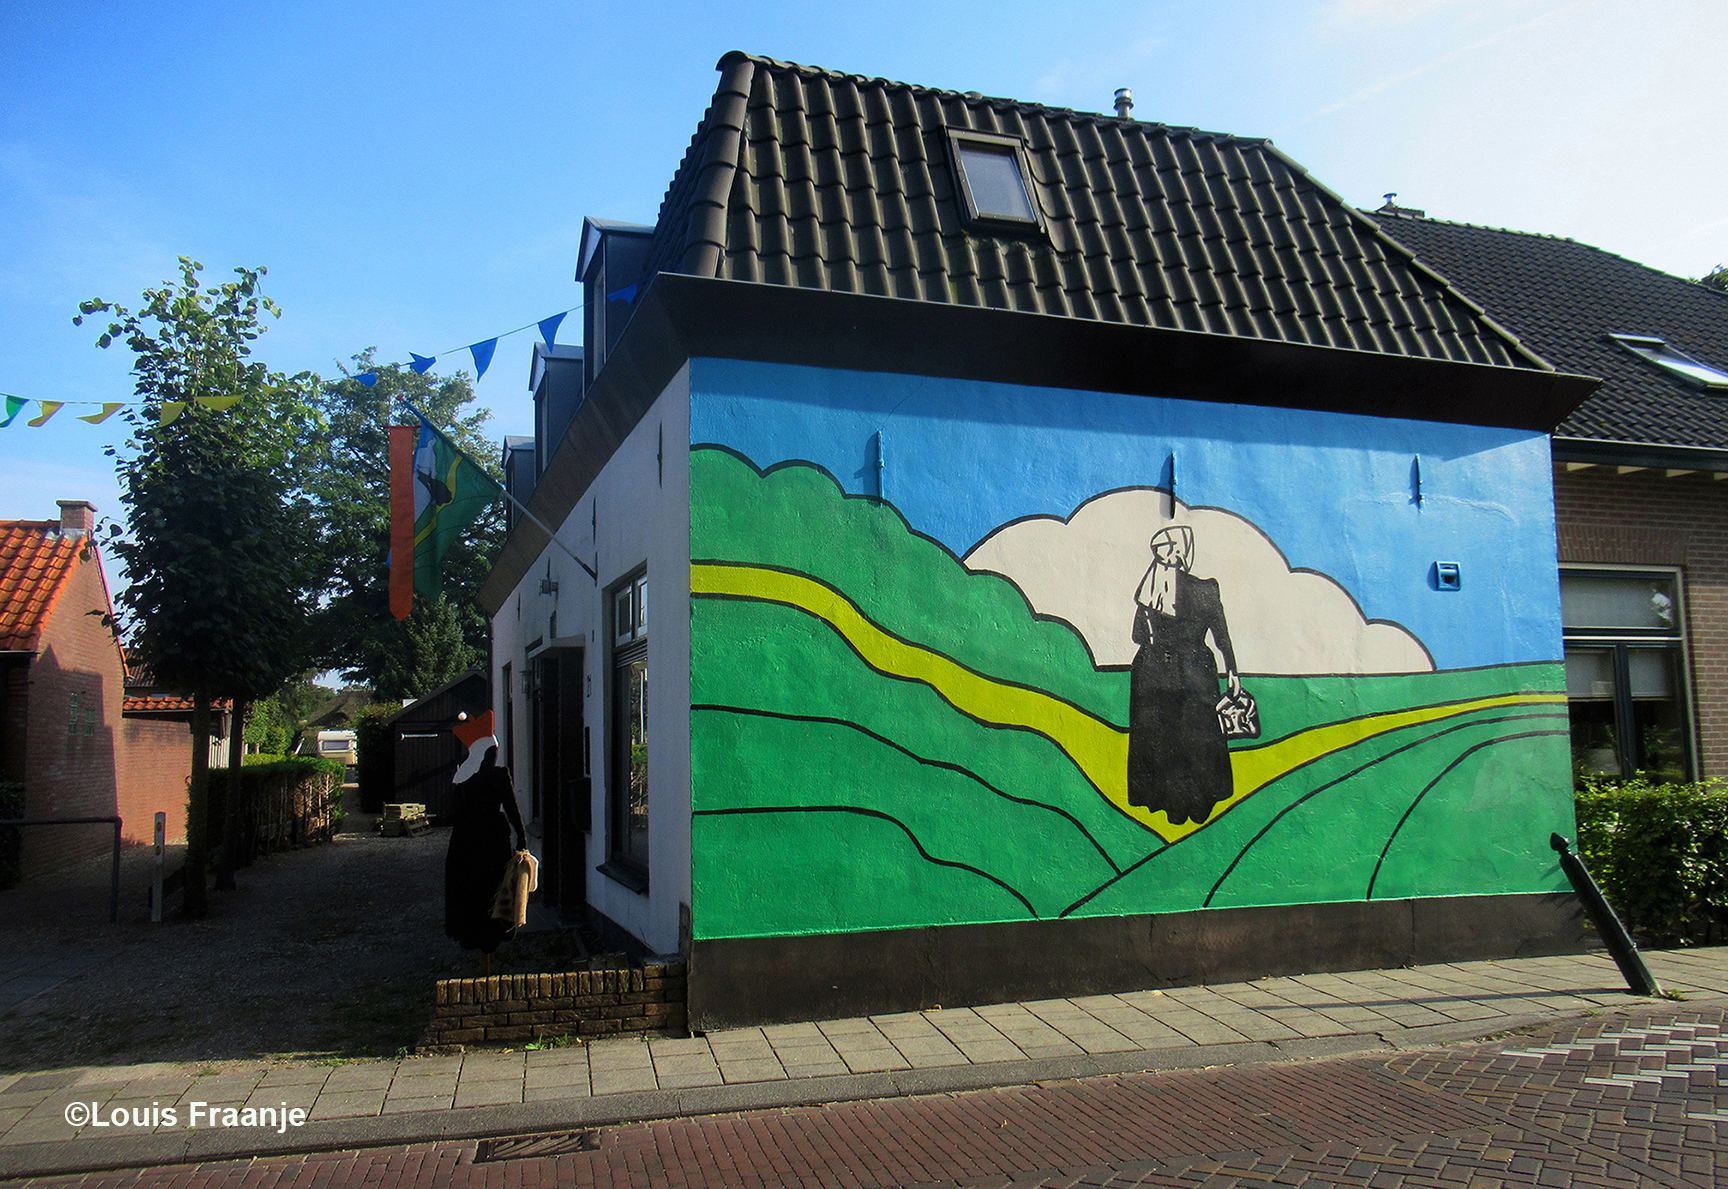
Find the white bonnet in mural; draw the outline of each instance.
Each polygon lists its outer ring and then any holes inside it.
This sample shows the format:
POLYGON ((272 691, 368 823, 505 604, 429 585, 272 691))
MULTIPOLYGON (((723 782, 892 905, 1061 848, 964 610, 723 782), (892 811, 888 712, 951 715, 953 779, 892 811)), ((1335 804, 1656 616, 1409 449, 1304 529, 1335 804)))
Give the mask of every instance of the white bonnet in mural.
POLYGON ((1065 620, 1083 635, 1098 666, 1129 666, 1138 648, 1131 637, 1134 592, 1151 562, 1148 540, 1169 526, 1185 526, 1192 531, 1191 571, 1196 577, 1217 579, 1240 672, 1261 674, 1400 673, 1432 671, 1433 660, 1416 636, 1394 623, 1368 621, 1349 594, 1332 578, 1313 572, 1292 570, 1279 548, 1249 521, 1223 509, 1192 509, 1157 489, 1136 489, 1109 493, 1085 504, 1068 520, 1037 516, 1005 525, 981 541, 963 559, 969 570, 1000 574, 1016 584, 1037 612, 1065 620))

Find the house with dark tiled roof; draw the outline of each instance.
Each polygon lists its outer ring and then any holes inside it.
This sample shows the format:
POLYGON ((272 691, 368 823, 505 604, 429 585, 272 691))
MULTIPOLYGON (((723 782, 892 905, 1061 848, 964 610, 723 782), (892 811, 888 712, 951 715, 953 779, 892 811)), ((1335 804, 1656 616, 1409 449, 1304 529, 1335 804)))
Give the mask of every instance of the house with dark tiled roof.
MULTIPOLYGON (((162 698, 141 697, 127 688, 124 658, 111 628, 112 607, 99 549, 91 536, 96 510, 88 501, 59 501, 59 521, 0 521, 0 782, 23 786, 22 814, 30 819, 121 816, 123 839, 140 844, 152 841, 155 812, 165 812, 169 839, 184 837, 187 782, 192 764, 185 715, 162 698)), ((26 878, 109 850, 112 834, 106 825, 23 827, 20 864, 26 878)))
POLYGON ((1569 948, 1581 944, 1578 915, 1546 840, 1573 827, 1549 435, 1596 386, 1564 370, 1265 140, 966 94, 731 54, 652 226, 588 220, 577 267, 585 298, 582 352, 561 363, 575 388, 538 427, 527 499, 480 598, 493 623, 492 677, 501 753, 516 775, 547 901, 644 951, 686 954, 694 1028, 1569 948))
POLYGON ((1431 219, 1393 206, 1374 213, 1382 229, 1468 293, 1526 344, 1565 371, 1602 378, 1600 387, 1559 423, 1553 434, 1554 480, 1574 763, 1579 772, 1685 779, 1728 774, 1728 492, 1728 294, 1569 239, 1431 219))

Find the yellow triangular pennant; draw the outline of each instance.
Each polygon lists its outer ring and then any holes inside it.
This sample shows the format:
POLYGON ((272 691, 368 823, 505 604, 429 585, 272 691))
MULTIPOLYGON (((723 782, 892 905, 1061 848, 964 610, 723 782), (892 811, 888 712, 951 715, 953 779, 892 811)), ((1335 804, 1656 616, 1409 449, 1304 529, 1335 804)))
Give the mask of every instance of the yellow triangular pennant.
POLYGON ((65 402, 53 401, 38 401, 42 411, 39 416, 26 424, 32 427, 41 427, 62 408, 65 402))
POLYGON ((169 424, 176 419, 185 408, 187 403, 183 401, 164 402, 160 408, 159 417, 159 424, 164 426, 169 424))
POLYGON ((99 413, 87 415, 82 415, 78 418, 91 424, 100 424, 124 406, 120 403, 103 403, 99 413))
POLYGON ((228 395, 230 396, 206 397, 200 397, 194 398, 199 404, 217 411, 225 411, 243 399, 241 395, 228 395))

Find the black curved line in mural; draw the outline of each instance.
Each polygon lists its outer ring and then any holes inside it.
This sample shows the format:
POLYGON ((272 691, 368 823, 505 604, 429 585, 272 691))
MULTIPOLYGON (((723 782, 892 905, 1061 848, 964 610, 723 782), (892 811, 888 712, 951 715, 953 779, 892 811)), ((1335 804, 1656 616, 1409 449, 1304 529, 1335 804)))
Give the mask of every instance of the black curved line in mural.
POLYGON ((939 858, 930 854, 910 828, 898 819, 881 811, 851 806, 827 805, 800 805, 796 806, 774 807, 768 806, 694 811, 692 816, 722 816, 788 813, 841 813, 876 818, 892 823, 905 833, 923 859, 933 864, 961 869, 982 877, 1001 887, 1019 900, 1033 919, 1038 919, 1039 915, 1028 899, 1012 886, 996 876, 968 864, 939 858))
MULTIPOLYGON (((1062 703, 1081 713, 1120 730, 1124 729, 1103 714, 1047 689, 978 669, 925 642, 910 638, 892 630, 863 608, 850 594, 820 576, 790 567, 769 563, 716 558, 692 558, 692 565, 707 565, 754 568, 792 575, 822 586, 850 605, 861 617, 884 635, 904 645, 936 655, 968 673, 996 684, 1029 691, 1062 703)), ((771 604, 786 607, 824 623, 822 617, 800 607, 776 599, 744 594, 693 592, 692 598, 771 604)), ((870 664, 832 624, 828 624, 864 664, 880 675, 904 681, 924 682, 880 669, 870 664)), ((984 723, 991 726, 1005 725, 984 723)))
POLYGON ((1374 887, 1385 860, 1396 837, 1422 800, 1444 777, 1467 758, 1476 752, 1499 743, 1528 738, 1570 736, 1569 729, 1525 732, 1485 741, 1468 749, 1455 758, 1447 767, 1428 783, 1411 803, 1390 834, 1382 850, 1368 884, 1364 899, 1372 900, 1374 892, 1374 887))
POLYGON ((1164 843, 1122 870, 1119 874, 1106 881, 1061 911, 1057 917, 1066 917, 1120 880, 1126 877, 1171 847, 1173 843, 1164 843))
MULTIPOLYGON (((764 469, 746 455, 732 447, 717 443, 694 443, 690 450, 714 450, 730 455, 751 468, 759 478, 764 478, 778 470, 802 467, 818 473, 835 485, 843 500, 860 500, 887 508, 898 518, 905 532, 939 549, 970 575, 981 578, 996 579, 1006 584, 1024 604, 1028 616, 1035 621, 1060 625, 1070 631, 1095 669, 1102 671, 1124 671, 1124 666, 1099 666, 1083 633, 1069 621, 1059 616, 1038 611, 1017 584, 1006 576, 993 571, 974 571, 946 543, 915 528, 897 506, 880 496, 849 492, 837 477, 825 467, 809 460, 791 459, 775 463, 764 469)), ((736 559, 730 559, 732 564, 738 564, 736 559)))
POLYGON ((1404 752, 1423 745, 1446 735, 1471 728, 1505 722, 1547 718, 1565 718, 1567 712, 1549 710, 1530 713, 1499 716, 1491 718, 1477 719, 1453 725, 1411 741, 1311 790, 1282 810, 1246 843, 1216 881, 1203 902, 1202 907, 1209 906, 1215 895, 1251 849, 1286 816, 1302 804, 1323 792, 1354 777, 1371 768, 1404 752))
MULTIPOLYGON (((866 668, 882 677, 924 687, 955 712, 980 726, 988 729, 1021 731, 1044 739, 1060 750, 1061 745, 1044 732, 1023 724, 993 722, 980 718, 954 703, 939 690, 928 682, 878 667, 865 658, 846 636, 822 617, 804 609, 778 600, 747 595, 711 593, 693 593, 692 598, 757 604, 783 607, 823 624, 851 651, 866 668)), ((903 644, 931 653, 980 678, 999 684, 1030 691, 1066 705, 1117 730, 1123 729, 1100 714, 1048 690, 982 672, 930 646, 910 640, 891 631, 866 614, 844 593, 813 575, 781 567, 761 566, 802 577, 828 588, 852 605, 859 615, 884 634, 903 644)), ((1104 797, 1105 793, 1076 766, 1076 771, 1087 785, 1104 797)), ((717 562, 699 559, 692 564, 738 565, 755 563, 717 562)))
MULTIPOLYGON (((1307 567, 1294 567, 1278 544, 1255 522, 1230 509, 1219 506, 1184 504, 1191 511, 1215 511, 1240 521, 1258 534, 1276 554, 1289 573, 1313 575, 1330 583, 1344 596, 1366 624, 1391 626, 1405 632, 1417 644, 1429 661, 1430 671, 1436 671, 1433 655, 1424 642, 1405 625, 1395 620, 1366 617, 1360 604, 1349 591, 1330 574, 1307 567)), ((1153 485, 1126 485, 1093 494, 1076 506, 1067 516, 1039 513, 1017 517, 997 526, 970 547, 960 560, 970 572, 996 574, 995 570, 976 570, 964 560, 1001 532, 1023 523, 1044 520, 1066 525, 1089 505, 1109 496, 1137 491, 1152 492, 1178 499, 1170 489, 1153 485)), ((1094 658, 1095 667, 1108 670, 1119 670, 1122 666, 1097 666, 1094 658)))
POLYGON ((1113 871, 1120 874, 1122 869, 1080 821, 1067 811, 1057 806, 1007 793, 961 765, 925 757, 855 722, 831 716, 806 715, 776 712, 730 705, 698 703, 691 706, 692 711, 711 711, 791 721, 832 725, 850 729, 905 755, 923 765, 954 772, 975 782, 1000 798, 1023 805, 1044 809, 1063 817, 1081 833, 1113 871))

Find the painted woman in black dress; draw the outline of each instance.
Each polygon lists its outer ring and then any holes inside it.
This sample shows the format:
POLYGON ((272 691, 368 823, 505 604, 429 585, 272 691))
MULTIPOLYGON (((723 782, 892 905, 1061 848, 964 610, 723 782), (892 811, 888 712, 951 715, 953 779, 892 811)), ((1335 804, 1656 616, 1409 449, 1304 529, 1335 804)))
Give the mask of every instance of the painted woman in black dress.
MULTIPOLYGON (((491 732, 491 712, 484 713, 472 729, 484 730, 485 735, 472 741, 468 757, 454 775, 453 791, 456 803, 446 861, 446 933, 462 947, 491 954, 512 929, 514 922, 491 916, 492 905, 513 854, 510 833, 514 830, 516 849, 526 848, 526 836, 508 769, 497 764, 498 744, 491 732)), ((459 726, 457 735, 470 734, 459 726)))
POLYGON ((1136 590, 1133 638, 1139 647, 1132 664, 1127 783, 1129 804, 1164 811, 1173 825, 1206 821, 1216 804, 1230 797, 1233 785, 1228 747, 1216 713, 1220 695, 1216 662, 1207 635, 1223 658, 1232 696, 1241 689, 1216 579, 1198 579, 1189 572, 1193 556, 1193 532, 1187 525, 1162 528, 1150 541, 1154 560, 1136 590))

